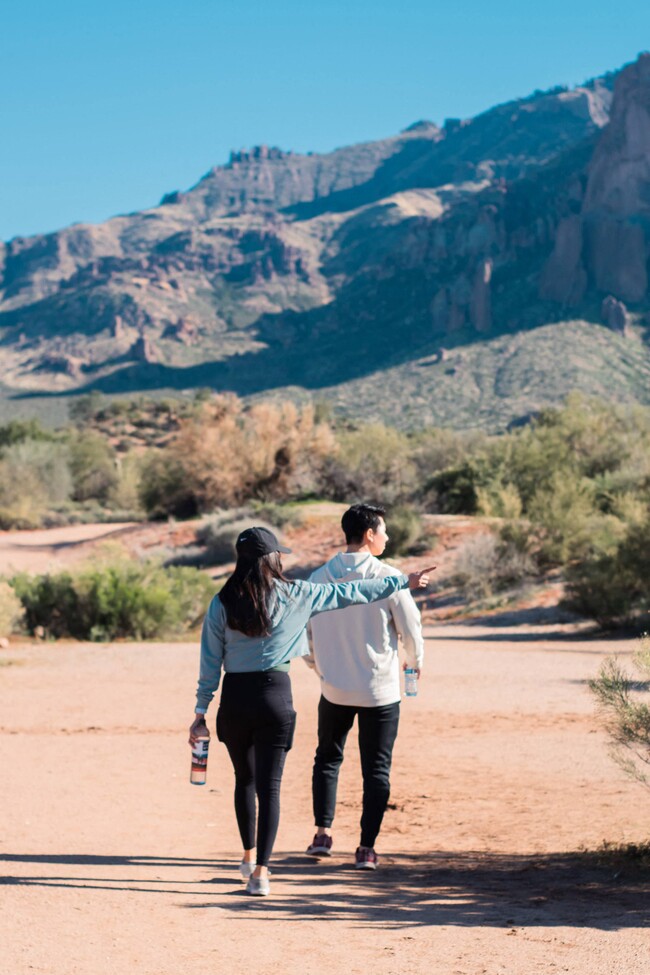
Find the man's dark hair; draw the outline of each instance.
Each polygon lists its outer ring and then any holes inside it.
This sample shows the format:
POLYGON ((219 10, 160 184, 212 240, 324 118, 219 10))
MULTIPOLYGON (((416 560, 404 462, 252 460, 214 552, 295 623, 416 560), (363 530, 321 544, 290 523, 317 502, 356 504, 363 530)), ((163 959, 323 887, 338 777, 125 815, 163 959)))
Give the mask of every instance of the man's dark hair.
POLYGON ((342 517, 341 526, 348 544, 357 544, 361 543, 366 532, 370 529, 376 532, 380 521, 385 515, 385 507, 366 504, 358 504, 350 507, 342 517))

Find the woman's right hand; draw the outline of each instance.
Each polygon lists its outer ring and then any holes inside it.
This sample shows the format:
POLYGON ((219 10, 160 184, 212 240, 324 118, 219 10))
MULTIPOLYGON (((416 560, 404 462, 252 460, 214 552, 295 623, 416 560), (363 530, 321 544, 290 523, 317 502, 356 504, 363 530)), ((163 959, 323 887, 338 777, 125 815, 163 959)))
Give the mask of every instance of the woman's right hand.
POLYGON ((195 741, 200 737, 211 737, 205 719, 205 715, 201 714, 196 714, 195 719, 189 729, 189 744, 194 745, 195 741))
POLYGON ((427 587, 429 583, 429 573, 433 572, 438 567, 434 565, 417 572, 410 573, 408 577, 409 583, 409 589, 414 590, 427 587))

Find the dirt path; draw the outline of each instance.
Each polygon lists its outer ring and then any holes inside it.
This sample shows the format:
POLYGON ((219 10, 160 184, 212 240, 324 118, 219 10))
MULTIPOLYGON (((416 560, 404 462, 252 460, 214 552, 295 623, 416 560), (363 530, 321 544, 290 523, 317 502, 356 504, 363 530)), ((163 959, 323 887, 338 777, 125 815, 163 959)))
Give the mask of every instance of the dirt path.
POLYGON ((136 523, 108 523, 104 524, 74 525, 59 528, 28 531, 0 532, 0 573, 9 574, 13 571, 42 572, 60 567, 87 558, 99 543, 116 540, 132 529, 136 523))
POLYGON ((569 972, 573 975, 646 975, 650 967, 650 879, 593 865, 565 855, 583 846, 648 838, 649 796, 612 766, 584 684, 611 646, 544 630, 449 626, 429 630, 427 671, 419 698, 405 702, 395 759, 391 805, 378 846, 383 863, 374 876, 350 869, 359 813, 359 770, 352 737, 341 783, 333 860, 319 865, 301 855, 312 834, 309 785, 318 691, 313 675, 299 661, 291 668, 300 727, 287 766, 271 898, 250 900, 237 879, 238 844, 231 802, 232 774, 222 749, 214 742, 206 788, 190 787, 185 730, 192 716, 197 650, 191 644, 14 646, 0 656, 0 762, 4 797, 0 857, 0 972, 4 975, 194 975, 205 972, 357 975, 528 975, 569 972))

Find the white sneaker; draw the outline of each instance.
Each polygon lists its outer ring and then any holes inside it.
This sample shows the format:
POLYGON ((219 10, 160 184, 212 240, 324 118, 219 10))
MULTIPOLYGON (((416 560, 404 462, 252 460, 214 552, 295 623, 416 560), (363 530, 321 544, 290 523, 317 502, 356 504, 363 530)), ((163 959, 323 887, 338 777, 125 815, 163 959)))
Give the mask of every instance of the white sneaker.
POLYGON ((270 892, 270 885, 268 877, 264 877, 256 878, 250 875, 246 889, 247 893, 253 896, 267 896, 270 892))
POLYGON ((250 861, 250 862, 242 860, 239 865, 239 870, 243 881, 247 881, 250 877, 255 869, 256 865, 254 861, 250 861))

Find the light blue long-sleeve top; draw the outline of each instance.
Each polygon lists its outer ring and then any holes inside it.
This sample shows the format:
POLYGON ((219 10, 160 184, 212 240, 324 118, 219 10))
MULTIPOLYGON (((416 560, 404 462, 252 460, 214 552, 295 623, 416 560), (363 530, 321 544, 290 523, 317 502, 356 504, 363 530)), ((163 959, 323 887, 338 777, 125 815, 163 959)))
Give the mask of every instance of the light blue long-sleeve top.
POLYGON ((225 609, 218 595, 212 599, 204 620, 201 639, 200 673, 198 682, 196 712, 205 714, 219 685, 222 667, 227 673, 254 672, 266 671, 309 653, 305 628, 310 617, 319 613, 388 598, 397 591, 408 587, 408 577, 400 574, 383 578, 331 584, 317 584, 301 581, 277 582, 270 607, 271 633, 262 637, 251 637, 227 626, 225 609))

